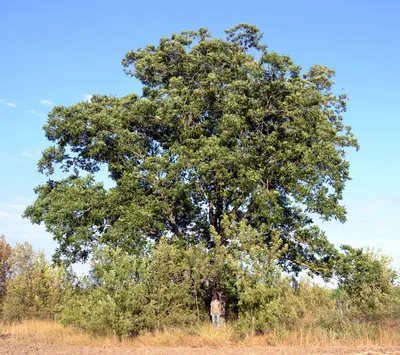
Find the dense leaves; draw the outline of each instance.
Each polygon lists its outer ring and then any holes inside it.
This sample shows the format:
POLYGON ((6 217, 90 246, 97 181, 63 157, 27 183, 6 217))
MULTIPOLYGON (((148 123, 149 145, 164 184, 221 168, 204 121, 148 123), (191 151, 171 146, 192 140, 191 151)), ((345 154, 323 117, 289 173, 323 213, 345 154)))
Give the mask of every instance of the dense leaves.
POLYGON ((344 296, 343 301, 351 304, 357 306, 358 311, 365 316, 376 317, 377 315, 386 316, 391 310, 393 303, 399 304, 397 298, 393 299, 395 290, 393 286, 398 276, 397 272, 391 267, 391 259, 384 255, 371 249, 356 248, 346 245, 342 246, 343 251, 336 265, 335 273, 337 277, 339 289, 344 291, 344 296))
POLYGON ((4 235, 0 235, 0 306, 3 302, 4 296, 5 296, 6 288, 6 282, 10 272, 11 266, 11 258, 12 248, 6 241, 4 235))
POLYGON ((329 274, 336 251, 321 231, 313 225, 310 215, 314 213, 325 219, 345 220, 345 209, 340 203, 344 186, 349 177, 349 164, 345 158, 345 148, 358 146, 350 130, 342 121, 342 114, 346 109, 346 94, 337 95, 332 92, 334 71, 322 65, 315 65, 305 72, 287 56, 270 51, 261 42, 262 34, 253 25, 241 24, 228 31, 226 39, 212 38, 206 29, 182 32, 160 40, 158 45, 151 45, 129 52, 122 61, 127 74, 139 80, 144 87, 141 95, 132 94, 121 98, 95 95, 90 102, 82 102, 69 107, 59 106, 53 109, 45 126, 46 137, 54 144, 45 150, 39 164, 40 171, 52 177, 58 166, 67 176, 63 179, 52 179, 35 190, 39 197, 24 213, 34 223, 44 223, 60 245, 56 256, 73 261, 86 259, 96 245, 117 246, 140 256, 149 241, 159 241, 163 236, 172 237, 187 243, 203 242, 208 249, 215 246, 211 226, 220 237, 222 245, 227 246, 230 241, 222 226, 224 217, 235 223, 245 222, 260 233, 266 246, 270 246, 277 232, 286 248, 279 260, 284 267, 296 272, 305 267, 324 275, 329 274), (96 174, 103 168, 107 169, 114 186, 108 189, 96 181, 96 174))
POLYGON ((295 279, 283 274, 275 262, 279 255, 286 252, 278 235, 274 235, 271 247, 265 249, 262 235, 243 222, 234 226, 225 219, 223 225, 226 234, 231 241, 230 247, 223 246, 219 235, 212 226, 211 233, 215 241, 215 248, 208 250, 203 243, 183 246, 178 238, 167 239, 163 238, 139 257, 119 248, 101 247, 95 248, 90 264, 90 273, 80 277, 61 266, 52 265, 45 260, 42 252, 35 252, 29 242, 10 247, 10 266, 5 275, 6 280, 0 311, 0 320, 8 322, 29 319, 53 319, 97 334, 111 334, 120 338, 134 336, 143 332, 178 328, 194 336, 199 326, 209 319, 211 290, 222 296, 225 323, 234 329, 236 338, 279 331, 280 335, 292 330, 299 332, 317 331, 328 332, 333 336, 359 336, 358 327, 368 321, 367 330, 373 331, 378 323, 389 321, 400 314, 399 287, 394 286, 396 275, 391 268, 388 258, 370 250, 366 252, 359 249, 346 248, 336 266, 336 272, 339 282, 338 288, 332 289, 321 287, 307 280, 295 279))
MULTIPOLYGON (((57 266, 52 266, 45 258, 43 252, 35 252, 30 244, 26 242, 9 248, 9 266, 6 271, 4 276, 5 282, 3 290, 3 296, 0 305, 2 320, 9 321, 20 321, 24 319, 54 319, 60 310, 64 291, 70 286, 70 274, 65 268, 57 266)), ((5 243, 4 237, 2 240, 5 243)))

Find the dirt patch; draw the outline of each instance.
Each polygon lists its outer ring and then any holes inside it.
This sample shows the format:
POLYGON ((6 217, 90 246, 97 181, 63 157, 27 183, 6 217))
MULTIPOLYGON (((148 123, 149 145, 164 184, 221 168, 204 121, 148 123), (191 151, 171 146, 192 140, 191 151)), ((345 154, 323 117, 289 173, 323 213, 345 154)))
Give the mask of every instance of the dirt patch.
POLYGON ((58 354, 89 355, 99 354, 104 355, 124 354, 131 355, 182 355, 186 354, 191 355, 209 354, 216 355, 289 355, 304 355, 308 354, 313 355, 322 354, 326 355, 335 354, 335 355, 348 354, 357 355, 400 354, 400 347, 392 348, 348 348, 344 347, 326 348, 275 347, 246 347, 224 348, 201 348, 179 347, 140 347, 136 348, 126 347, 97 347, 81 346, 40 344, 31 343, 28 338, 26 341, 14 339, 10 334, 0 335, 0 354, 33 354, 54 355, 58 354))

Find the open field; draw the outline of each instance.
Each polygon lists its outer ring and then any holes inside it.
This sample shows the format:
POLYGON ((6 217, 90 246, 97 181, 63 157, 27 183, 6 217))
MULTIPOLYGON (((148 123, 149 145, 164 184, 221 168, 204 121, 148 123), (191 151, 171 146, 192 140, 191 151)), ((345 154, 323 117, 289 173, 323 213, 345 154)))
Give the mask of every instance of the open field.
POLYGON ((10 340, 0 340, 0 354, 41 354, 45 355, 64 354, 89 355, 96 354, 107 355, 116 354, 153 355, 157 354, 162 355, 184 354, 193 355, 197 354, 230 355, 262 355, 260 354, 273 355, 278 354, 283 355, 296 354, 300 355, 311 354, 351 354, 355 355, 380 354, 400 354, 400 347, 396 348, 347 348, 343 347, 329 348, 311 348, 289 347, 274 347, 260 348, 262 347, 210 348, 166 347, 142 347, 138 348, 124 347, 94 347, 82 346, 60 345, 38 344, 31 344, 27 342, 16 342, 10 340))
POLYGON ((64 327, 55 322, 27 321, 21 324, 0 326, 0 354, 80 354, 84 355, 88 354, 161 354, 165 355, 180 354, 230 354, 234 355, 245 354, 338 354, 400 354, 400 344, 395 344, 394 334, 382 334, 377 338, 369 338, 335 339, 332 334, 330 339, 319 334, 319 339, 316 333, 293 333, 278 341, 276 334, 246 338, 241 341, 234 340, 231 328, 217 329, 206 326, 201 327, 195 336, 178 330, 152 334, 145 334, 132 339, 128 339, 120 341, 115 336, 107 336, 97 337, 70 327, 64 327))

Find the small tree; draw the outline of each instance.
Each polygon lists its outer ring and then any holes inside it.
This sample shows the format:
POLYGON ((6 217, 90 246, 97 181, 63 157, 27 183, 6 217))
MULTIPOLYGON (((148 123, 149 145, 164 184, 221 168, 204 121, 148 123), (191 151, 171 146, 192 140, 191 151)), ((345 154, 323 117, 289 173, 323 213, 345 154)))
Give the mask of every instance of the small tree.
POLYGON ((0 310, 2 310, 2 306, 4 299, 6 291, 6 283, 10 273, 12 248, 6 241, 4 235, 0 235, 0 310))
POLYGON ((282 297, 281 288, 285 282, 283 278, 279 267, 277 263, 280 253, 284 253, 286 246, 282 246, 282 241, 277 234, 274 236, 271 244, 267 247, 264 242, 263 235, 243 221, 238 226, 227 218, 224 221, 225 232, 230 240, 229 252, 226 260, 234 276, 237 298, 239 321, 239 326, 258 331, 263 331, 277 324, 285 314, 285 301, 282 297))
POLYGON ((51 266, 45 258, 43 252, 35 252, 29 243, 23 244, 18 244, 12 249, 10 274, 6 284, 6 294, 4 299, 3 314, 3 319, 10 321, 20 321, 24 319, 53 319, 58 314, 62 299, 63 293, 68 283, 68 273, 62 266, 51 266))
POLYGON ((197 321, 198 323, 208 317, 209 311, 207 306, 204 301, 209 299, 210 293, 210 288, 209 281, 213 272, 211 266, 210 256, 204 243, 198 243, 200 244, 188 245, 186 249, 183 262, 183 268, 185 269, 190 282, 191 296, 195 301, 197 321))
POLYGON ((70 289, 65 298, 61 313, 61 321, 65 324, 73 324, 87 330, 102 334, 114 333, 121 337, 138 333, 141 329, 151 328, 153 318, 149 306, 149 296, 147 266, 147 260, 144 258, 140 260, 135 256, 129 254, 118 248, 114 250, 107 247, 96 249, 91 262, 92 266, 90 277, 84 277, 74 289, 70 289))
POLYGON ((337 264, 336 269, 336 275, 338 279, 339 289, 345 291, 349 299, 351 310, 358 315, 371 318, 390 314, 394 306, 399 302, 392 297, 394 289, 393 285, 398 276, 394 269, 391 266, 391 260, 386 256, 371 249, 355 248, 344 244, 341 248, 343 251, 337 264))
MULTIPOLYGON (((199 300, 201 283, 204 279, 204 275, 206 264, 197 270, 193 270, 201 261, 197 260, 198 252, 204 254, 201 249, 195 250, 175 242, 168 241, 167 238, 162 238, 160 242, 155 246, 152 255, 152 261, 150 265, 151 285, 152 292, 151 297, 154 307, 155 314, 157 318, 157 328, 162 329, 166 326, 170 326, 189 325, 195 323, 200 317, 200 304, 199 300)), ((205 257, 201 262, 208 262, 205 257)))

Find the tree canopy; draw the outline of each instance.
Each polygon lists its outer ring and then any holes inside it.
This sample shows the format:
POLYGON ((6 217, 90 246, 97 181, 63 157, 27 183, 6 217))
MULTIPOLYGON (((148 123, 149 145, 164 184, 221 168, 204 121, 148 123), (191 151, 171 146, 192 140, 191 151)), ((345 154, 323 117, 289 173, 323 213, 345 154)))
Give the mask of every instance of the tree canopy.
POLYGON ((333 94, 334 71, 323 65, 314 65, 306 72, 288 56, 275 53, 261 43, 262 33, 253 25, 241 24, 226 32, 226 38, 213 38, 207 30, 187 31, 160 39, 159 43, 128 52, 122 61, 126 74, 139 80, 144 88, 141 94, 131 94, 120 98, 104 95, 94 95, 90 102, 81 102, 68 107, 56 106, 51 112, 44 128, 46 136, 53 144, 45 150, 39 164, 39 171, 49 176, 47 183, 36 188, 37 199, 24 213, 34 223, 43 223, 59 244, 55 257, 72 261, 85 260, 96 245, 108 245, 139 254, 149 242, 159 240, 164 236, 186 243, 204 243, 210 249, 214 247, 213 230, 220 236, 222 245, 229 245, 231 239, 223 226, 225 220, 233 225, 244 221, 262 236, 266 246, 271 244, 276 234, 281 238, 285 253, 280 254, 280 263, 288 270, 297 272, 303 268, 313 266, 317 272, 329 266, 336 251, 323 232, 313 224, 312 216, 317 215, 326 220, 332 219, 345 220, 345 208, 340 203, 345 184, 349 177, 349 164, 345 155, 346 148, 359 146, 350 129, 344 125, 342 115, 346 108, 346 94, 333 94), (96 178, 96 173, 105 167, 114 186, 106 189, 96 178), (57 180, 54 173, 60 170, 65 177, 57 180))

